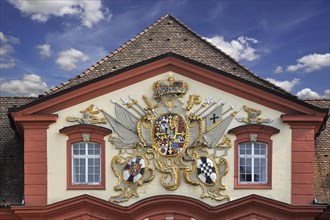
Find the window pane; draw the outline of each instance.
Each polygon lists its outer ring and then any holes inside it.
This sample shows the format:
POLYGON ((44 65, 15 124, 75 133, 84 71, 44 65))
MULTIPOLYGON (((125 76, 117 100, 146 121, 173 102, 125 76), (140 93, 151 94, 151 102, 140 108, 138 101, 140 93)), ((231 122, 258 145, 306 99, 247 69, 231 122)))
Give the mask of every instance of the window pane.
POLYGON ((94 160, 92 159, 88 159, 88 165, 90 166, 94 165, 94 160))
POLYGON ((85 183, 86 182, 85 177, 85 175, 80 175, 80 181, 78 182, 83 183, 85 183))
POLYGON ((260 145, 257 143, 255 143, 254 146, 254 154, 256 155, 260 155, 260 145))
POLYGON ((246 182, 251 182, 252 180, 252 175, 250 174, 246 174, 246 182))
POLYGON ((95 172, 95 174, 99 174, 100 172, 100 166, 95 166, 94 174, 95 172))
POLYGON ((246 171, 245 170, 245 166, 240 166, 240 173, 245 173, 246 171))
POLYGON ((251 155, 252 153, 252 147, 251 143, 246 143, 246 155, 251 155))
POLYGON ((80 144, 80 149, 79 154, 81 155, 85 155, 86 154, 85 149, 85 144, 80 144))
POLYGON ((240 158, 240 165, 243 166, 245 165, 245 158, 240 158))
POLYGON ((250 158, 246 158, 246 164, 247 166, 251 166, 252 162, 252 159, 250 158))
POLYGON ((94 144, 90 143, 88 143, 88 154, 90 155, 94 155, 94 144))
POLYGON ((239 145, 240 151, 240 155, 244 155, 245 153, 245 144, 241 144, 239 145))
POLYGON ((97 158, 94 160, 94 164, 99 166, 100 164, 100 160, 101 159, 97 158))
POLYGON ((79 164, 79 159, 74 158, 73 160, 73 164, 74 166, 78 166, 79 164))
POLYGON ((100 175, 98 174, 97 173, 94 177, 94 182, 100 182, 100 175))
POLYGON ((261 155, 267 155, 267 145, 266 144, 262 144, 261 147, 261 155))
POLYGON ((96 145, 95 148, 95 155, 101 155, 100 150, 100 145, 96 145))
POLYGON ((92 166, 88 166, 88 174, 93 174, 94 167, 92 166))
POLYGON ((256 165, 254 167, 254 172, 258 174, 261 172, 260 166, 256 165))
POLYGON ((92 177, 95 177, 91 174, 89 174, 88 177, 88 182, 90 183, 94 182, 94 178, 92 177))
POLYGON ((260 180, 259 176, 261 175, 258 174, 254 174, 254 182, 259 182, 260 180))

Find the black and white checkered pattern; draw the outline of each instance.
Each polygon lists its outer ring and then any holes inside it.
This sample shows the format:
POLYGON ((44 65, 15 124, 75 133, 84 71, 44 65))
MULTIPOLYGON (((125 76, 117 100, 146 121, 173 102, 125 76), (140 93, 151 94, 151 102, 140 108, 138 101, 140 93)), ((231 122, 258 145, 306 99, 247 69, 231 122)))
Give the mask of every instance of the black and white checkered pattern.
POLYGON ((216 172, 214 165, 214 163, 212 159, 205 157, 200 157, 197 161, 197 174, 200 180, 205 183, 210 184, 214 184, 216 180, 217 175, 216 172))
POLYGON ((207 163, 208 164, 203 163, 200 167, 201 173, 207 177, 211 175, 214 171, 213 170, 214 168, 211 164, 207 163))

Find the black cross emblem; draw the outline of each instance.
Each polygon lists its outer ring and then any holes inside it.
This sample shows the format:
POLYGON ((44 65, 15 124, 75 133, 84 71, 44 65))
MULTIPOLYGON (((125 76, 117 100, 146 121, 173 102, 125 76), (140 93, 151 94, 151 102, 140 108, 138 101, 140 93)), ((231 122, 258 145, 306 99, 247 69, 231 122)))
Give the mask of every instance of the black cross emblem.
POLYGON ((213 114, 213 117, 209 119, 214 122, 212 123, 214 124, 219 117, 217 116, 215 115, 217 114, 213 114))

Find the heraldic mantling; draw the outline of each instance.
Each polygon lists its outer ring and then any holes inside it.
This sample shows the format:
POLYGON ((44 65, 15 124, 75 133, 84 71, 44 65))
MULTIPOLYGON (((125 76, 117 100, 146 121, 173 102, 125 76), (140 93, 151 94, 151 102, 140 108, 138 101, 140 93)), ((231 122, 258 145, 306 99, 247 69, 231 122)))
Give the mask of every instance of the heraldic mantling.
POLYGON ((153 96, 151 101, 146 95, 141 96, 146 106, 141 105, 138 100, 131 96, 127 98, 121 98, 122 105, 115 100, 111 100, 115 107, 115 118, 101 110, 114 133, 109 139, 118 151, 118 155, 114 156, 111 162, 112 169, 118 178, 118 183, 114 189, 122 193, 109 199, 113 202, 121 202, 128 201, 132 196, 139 197, 137 189, 145 183, 153 180, 156 175, 160 175, 161 184, 166 190, 173 191, 178 189, 182 178, 186 183, 203 188, 201 198, 210 198, 218 201, 231 200, 229 196, 223 193, 227 187, 222 183, 222 179, 228 172, 228 163, 225 157, 232 145, 230 140, 224 133, 239 110, 232 106, 224 110, 226 102, 212 101, 214 97, 209 97, 204 100, 198 95, 190 95, 186 105, 181 100, 186 94, 189 88, 186 82, 179 80, 175 80, 171 72, 168 79, 158 81, 153 84, 153 96))

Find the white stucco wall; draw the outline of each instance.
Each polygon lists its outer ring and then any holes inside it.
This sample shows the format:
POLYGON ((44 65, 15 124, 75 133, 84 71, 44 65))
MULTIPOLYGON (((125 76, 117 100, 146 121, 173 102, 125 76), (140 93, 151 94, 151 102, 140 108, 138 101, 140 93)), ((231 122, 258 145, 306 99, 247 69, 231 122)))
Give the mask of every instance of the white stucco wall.
MULTIPOLYGON (((120 193, 113 190, 118 181, 111 168, 111 159, 119 152, 108 142, 108 136, 105 137, 106 143, 106 190, 67 190, 66 145, 67 136, 59 133, 59 130, 66 126, 74 125, 74 123, 67 122, 65 118, 70 115, 81 116, 79 112, 92 104, 114 116, 114 106, 110 101, 111 98, 120 102, 120 98, 126 98, 131 94, 143 104, 142 95, 147 95, 151 100, 152 94, 152 84, 158 80, 163 80, 168 78, 168 72, 130 86, 79 104, 55 113, 58 114, 58 121, 50 126, 48 130, 47 150, 48 168, 48 204, 56 202, 83 194, 88 194, 107 201, 112 196, 118 195, 120 193)), ((233 105, 240 108, 245 105, 262 111, 261 117, 266 118, 270 118, 274 120, 270 125, 276 128, 280 129, 280 133, 273 135, 272 189, 234 189, 234 147, 229 150, 226 158, 229 163, 229 173, 224 177, 223 182, 228 188, 224 193, 230 196, 232 200, 244 197, 250 194, 256 194, 283 202, 290 203, 291 195, 291 130, 287 124, 282 123, 280 116, 282 113, 250 101, 244 99, 182 76, 178 74, 174 74, 175 79, 187 82, 190 89, 183 100, 184 104, 192 93, 199 95, 203 98, 214 96, 214 100, 220 99, 227 101, 226 106, 233 105)), ((157 195, 170 194, 189 196, 199 199, 202 192, 201 187, 189 185, 182 179, 180 186, 176 191, 168 191, 164 189, 160 183, 159 174, 156 170, 156 175, 154 180, 138 188, 139 198, 132 197, 128 202, 120 203, 120 205, 126 206, 145 198, 157 195)), ((208 198, 201 201, 213 205, 217 205, 221 203, 208 198)), ((244 125, 234 119, 228 129, 242 125, 244 125)), ((235 135, 228 135, 234 145, 235 135)), ((246 112, 242 111, 237 115, 246 116, 246 112)))

